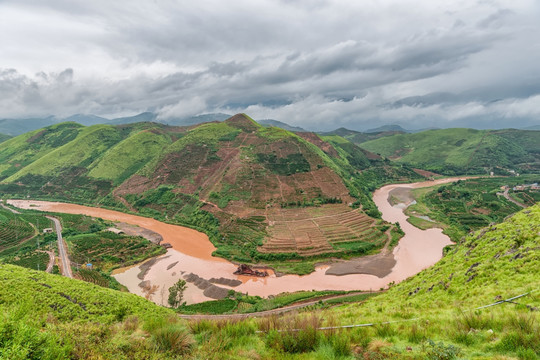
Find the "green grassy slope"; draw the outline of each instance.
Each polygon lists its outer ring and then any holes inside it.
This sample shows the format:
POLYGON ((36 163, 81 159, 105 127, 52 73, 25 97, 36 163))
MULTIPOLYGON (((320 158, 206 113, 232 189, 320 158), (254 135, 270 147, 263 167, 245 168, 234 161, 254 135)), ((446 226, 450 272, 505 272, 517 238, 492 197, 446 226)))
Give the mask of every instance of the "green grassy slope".
POLYGON ((147 162, 159 155, 164 147, 170 144, 171 138, 165 134, 161 133, 156 128, 154 133, 151 129, 138 132, 127 138, 110 148, 97 160, 93 163, 88 175, 95 178, 111 180, 115 184, 119 184, 145 166, 147 162))
POLYGON ((11 138, 11 136, 9 135, 4 134, 0 134, 0 143, 5 141, 11 138))
POLYGON ((402 163, 406 163, 444 174, 463 173, 469 171, 479 171, 482 167, 491 168, 500 167, 513 169, 517 164, 532 163, 536 162, 538 158, 538 143, 540 143, 540 131, 500 130, 494 131, 467 129, 445 129, 443 130, 430 130, 412 134, 400 134, 365 142, 360 145, 370 151, 378 153, 402 163))
POLYGON ((136 315, 144 317, 150 317, 154 315, 161 316, 169 314, 169 310, 159 307, 143 298, 132 294, 120 292, 84 282, 42 272, 30 270, 16 266, 4 264, 0 266, 0 276, 3 280, 3 285, 0 289, 0 304, 22 304, 29 307, 36 316, 51 314, 57 319, 63 321, 73 320, 78 321, 97 321, 110 322, 118 318, 124 318, 130 315, 136 315))
POLYGON ((75 139, 59 147, 35 161, 4 181, 9 182, 13 182, 27 174, 46 175, 53 175, 62 169, 73 167, 87 167, 111 146, 117 143, 121 140, 121 135, 114 127, 106 125, 96 125, 82 129, 75 139))
POLYGON ((350 306, 335 312, 342 322, 361 322, 405 320, 419 317, 414 327, 406 322, 392 326, 397 336, 387 336, 402 352, 407 344, 417 348, 414 344, 430 338, 455 344, 466 349, 470 358, 491 358, 497 354, 532 354, 540 355, 539 317, 538 312, 531 313, 526 306, 508 303, 484 310, 464 312, 497 301, 533 291, 533 293, 517 302, 539 308, 540 302, 540 259, 538 250, 540 245, 540 205, 536 205, 514 215, 504 222, 470 234, 437 264, 391 289, 386 293, 360 307, 350 306), (528 321, 532 327, 520 329, 519 321, 528 321), (416 341, 410 340, 416 336, 416 341))
POLYGON ((2 143, 0 150, 0 179, 4 179, 14 174, 22 169, 55 149, 64 145, 70 141, 76 138, 82 126, 75 123, 62 123, 64 124, 55 125, 42 129, 29 132, 10 139, 2 143))
POLYGON ((225 339, 226 346, 207 344, 200 347, 198 354, 207 354, 219 347, 218 359, 236 358, 241 359, 257 354, 262 358, 296 359, 537 359, 540 355, 540 283, 538 250, 540 246, 540 205, 536 205, 512 216, 504 222, 470 234, 460 243, 447 253, 439 263, 392 287, 387 291, 360 304, 356 303, 333 308, 311 309, 299 315, 282 315, 264 320, 250 320, 222 325, 201 322, 192 324, 193 333, 217 339, 225 339), (356 327, 316 331, 313 327, 328 326, 334 327, 366 324, 356 327), (525 294, 519 299, 480 309, 480 307, 525 294), (239 337, 228 337, 236 331, 239 337))
POLYGON ((59 359, 176 359, 191 351, 192 338, 185 326, 173 316, 171 310, 157 306, 153 303, 135 295, 123 293, 80 281, 14 266, 0 264, 0 277, 2 281, 0 288, 0 358, 13 360, 34 359, 38 360, 59 359))

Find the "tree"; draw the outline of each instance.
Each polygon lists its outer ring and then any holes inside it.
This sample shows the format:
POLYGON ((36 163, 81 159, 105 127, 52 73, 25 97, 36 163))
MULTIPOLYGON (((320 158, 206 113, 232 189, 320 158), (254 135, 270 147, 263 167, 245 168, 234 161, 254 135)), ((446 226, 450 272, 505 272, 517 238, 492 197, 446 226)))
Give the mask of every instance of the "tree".
POLYGON ((183 297, 183 293, 186 288, 186 281, 181 279, 173 285, 173 286, 169 288, 169 293, 168 302, 171 307, 176 308, 181 304, 183 297))

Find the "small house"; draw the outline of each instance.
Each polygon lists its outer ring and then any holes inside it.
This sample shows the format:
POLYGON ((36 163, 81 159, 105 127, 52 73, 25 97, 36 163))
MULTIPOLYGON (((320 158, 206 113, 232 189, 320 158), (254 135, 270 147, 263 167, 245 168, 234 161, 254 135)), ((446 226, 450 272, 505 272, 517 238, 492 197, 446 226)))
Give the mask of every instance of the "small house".
POLYGON ((53 231, 53 229, 51 228, 44 228, 43 231, 43 233, 52 233, 53 231))
POLYGON ((121 230, 117 228, 111 227, 110 227, 106 229, 108 230, 106 231, 114 232, 112 233, 119 234, 124 234, 124 231, 121 230))

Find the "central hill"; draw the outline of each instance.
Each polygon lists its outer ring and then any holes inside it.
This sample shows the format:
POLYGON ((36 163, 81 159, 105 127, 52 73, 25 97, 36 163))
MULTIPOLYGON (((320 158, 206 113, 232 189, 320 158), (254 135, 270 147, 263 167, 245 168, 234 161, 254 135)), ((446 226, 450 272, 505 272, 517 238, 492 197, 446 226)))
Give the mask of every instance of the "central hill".
POLYGON ((87 127, 74 123, 64 123, 27 133, 5 141, 0 152, 0 191, 12 196, 71 201, 135 212, 161 220, 189 226, 205 231, 218 249, 216 254, 233 260, 247 262, 286 260, 309 257, 334 256, 361 254, 384 245, 388 240, 388 226, 376 219, 378 212, 370 198, 370 192, 383 183, 418 178, 408 167, 396 166, 338 136, 321 136, 311 133, 295 133, 275 127, 263 127, 244 114, 238 114, 222 122, 213 122, 187 127, 174 127, 153 123, 139 123, 124 125, 98 125, 87 127))

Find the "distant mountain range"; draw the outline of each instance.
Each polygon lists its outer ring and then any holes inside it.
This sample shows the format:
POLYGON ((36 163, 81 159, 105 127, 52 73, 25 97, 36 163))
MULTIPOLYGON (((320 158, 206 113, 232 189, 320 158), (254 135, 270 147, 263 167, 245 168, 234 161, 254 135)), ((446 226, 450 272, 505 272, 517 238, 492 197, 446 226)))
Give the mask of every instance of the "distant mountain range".
MULTIPOLYGON (((213 113, 181 118, 159 119, 157 113, 148 112, 144 112, 133 116, 123 117, 110 119, 94 115, 77 114, 64 118, 59 118, 52 116, 41 118, 9 119, 0 119, 0 134, 15 136, 34 130, 64 122, 74 122, 86 126, 90 126, 100 124, 116 125, 137 123, 142 122, 153 122, 173 126, 189 126, 208 122, 223 121, 231 117, 231 115, 222 113, 213 113)), ((268 119, 258 121, 260 124, 266 127, 270 126, 282 128, 290 131, 307 132, 303 128, 292 126, 276 120, 268 119)))
POLYGON ((308 131, 303 128, 289 125, 283 122, 275 120, 269 119, 265 119, 263 120, 257 120, 258 123, 266 127, 276 127, 284 129, 289 131, 296 132, 310 132, 308 131))
MULTIPOLYGON (((110 119, 90 114, 77 114, 63 118, 52 116, 40 118, 6 119, 0 119, 0 134, 15 136, 34 130, 56 124, 68 121, 74 122, 86 126, 101 124, 117 125, 122 124, 128 124, 142 122, 153 122, 173 126, 190 126, 207 122, 222 122, 232 116, 230 114, 218 113, 203 114, 194 116, 164 119, 158 118, 158 114, 151 112, 144 112, 139 114, 132 116, 114 118, 110 119)), ((371 139, 398 133, 416 133, 428 130, 439 129, 434 127, 418 129, 407 129, 397 124, 387 124, 377 127, 361 131, 342 128, 327 132, 317 132, 323 134, 336 134, 340 135, 345 132, 349 139, 357 144, 371 139), (370 134, 358 136, 358 141, 354 141, 349 138, 352 136, 357 136, 359 134, 370 134)), ((273 119, 262 119, 256 121, 266 127, 272 126, 295 132, 309 132, 314 130, 291 125, 284 122, 273 119)), ((521 130, 540 130, 540 125, 532 125, 521 130)))

